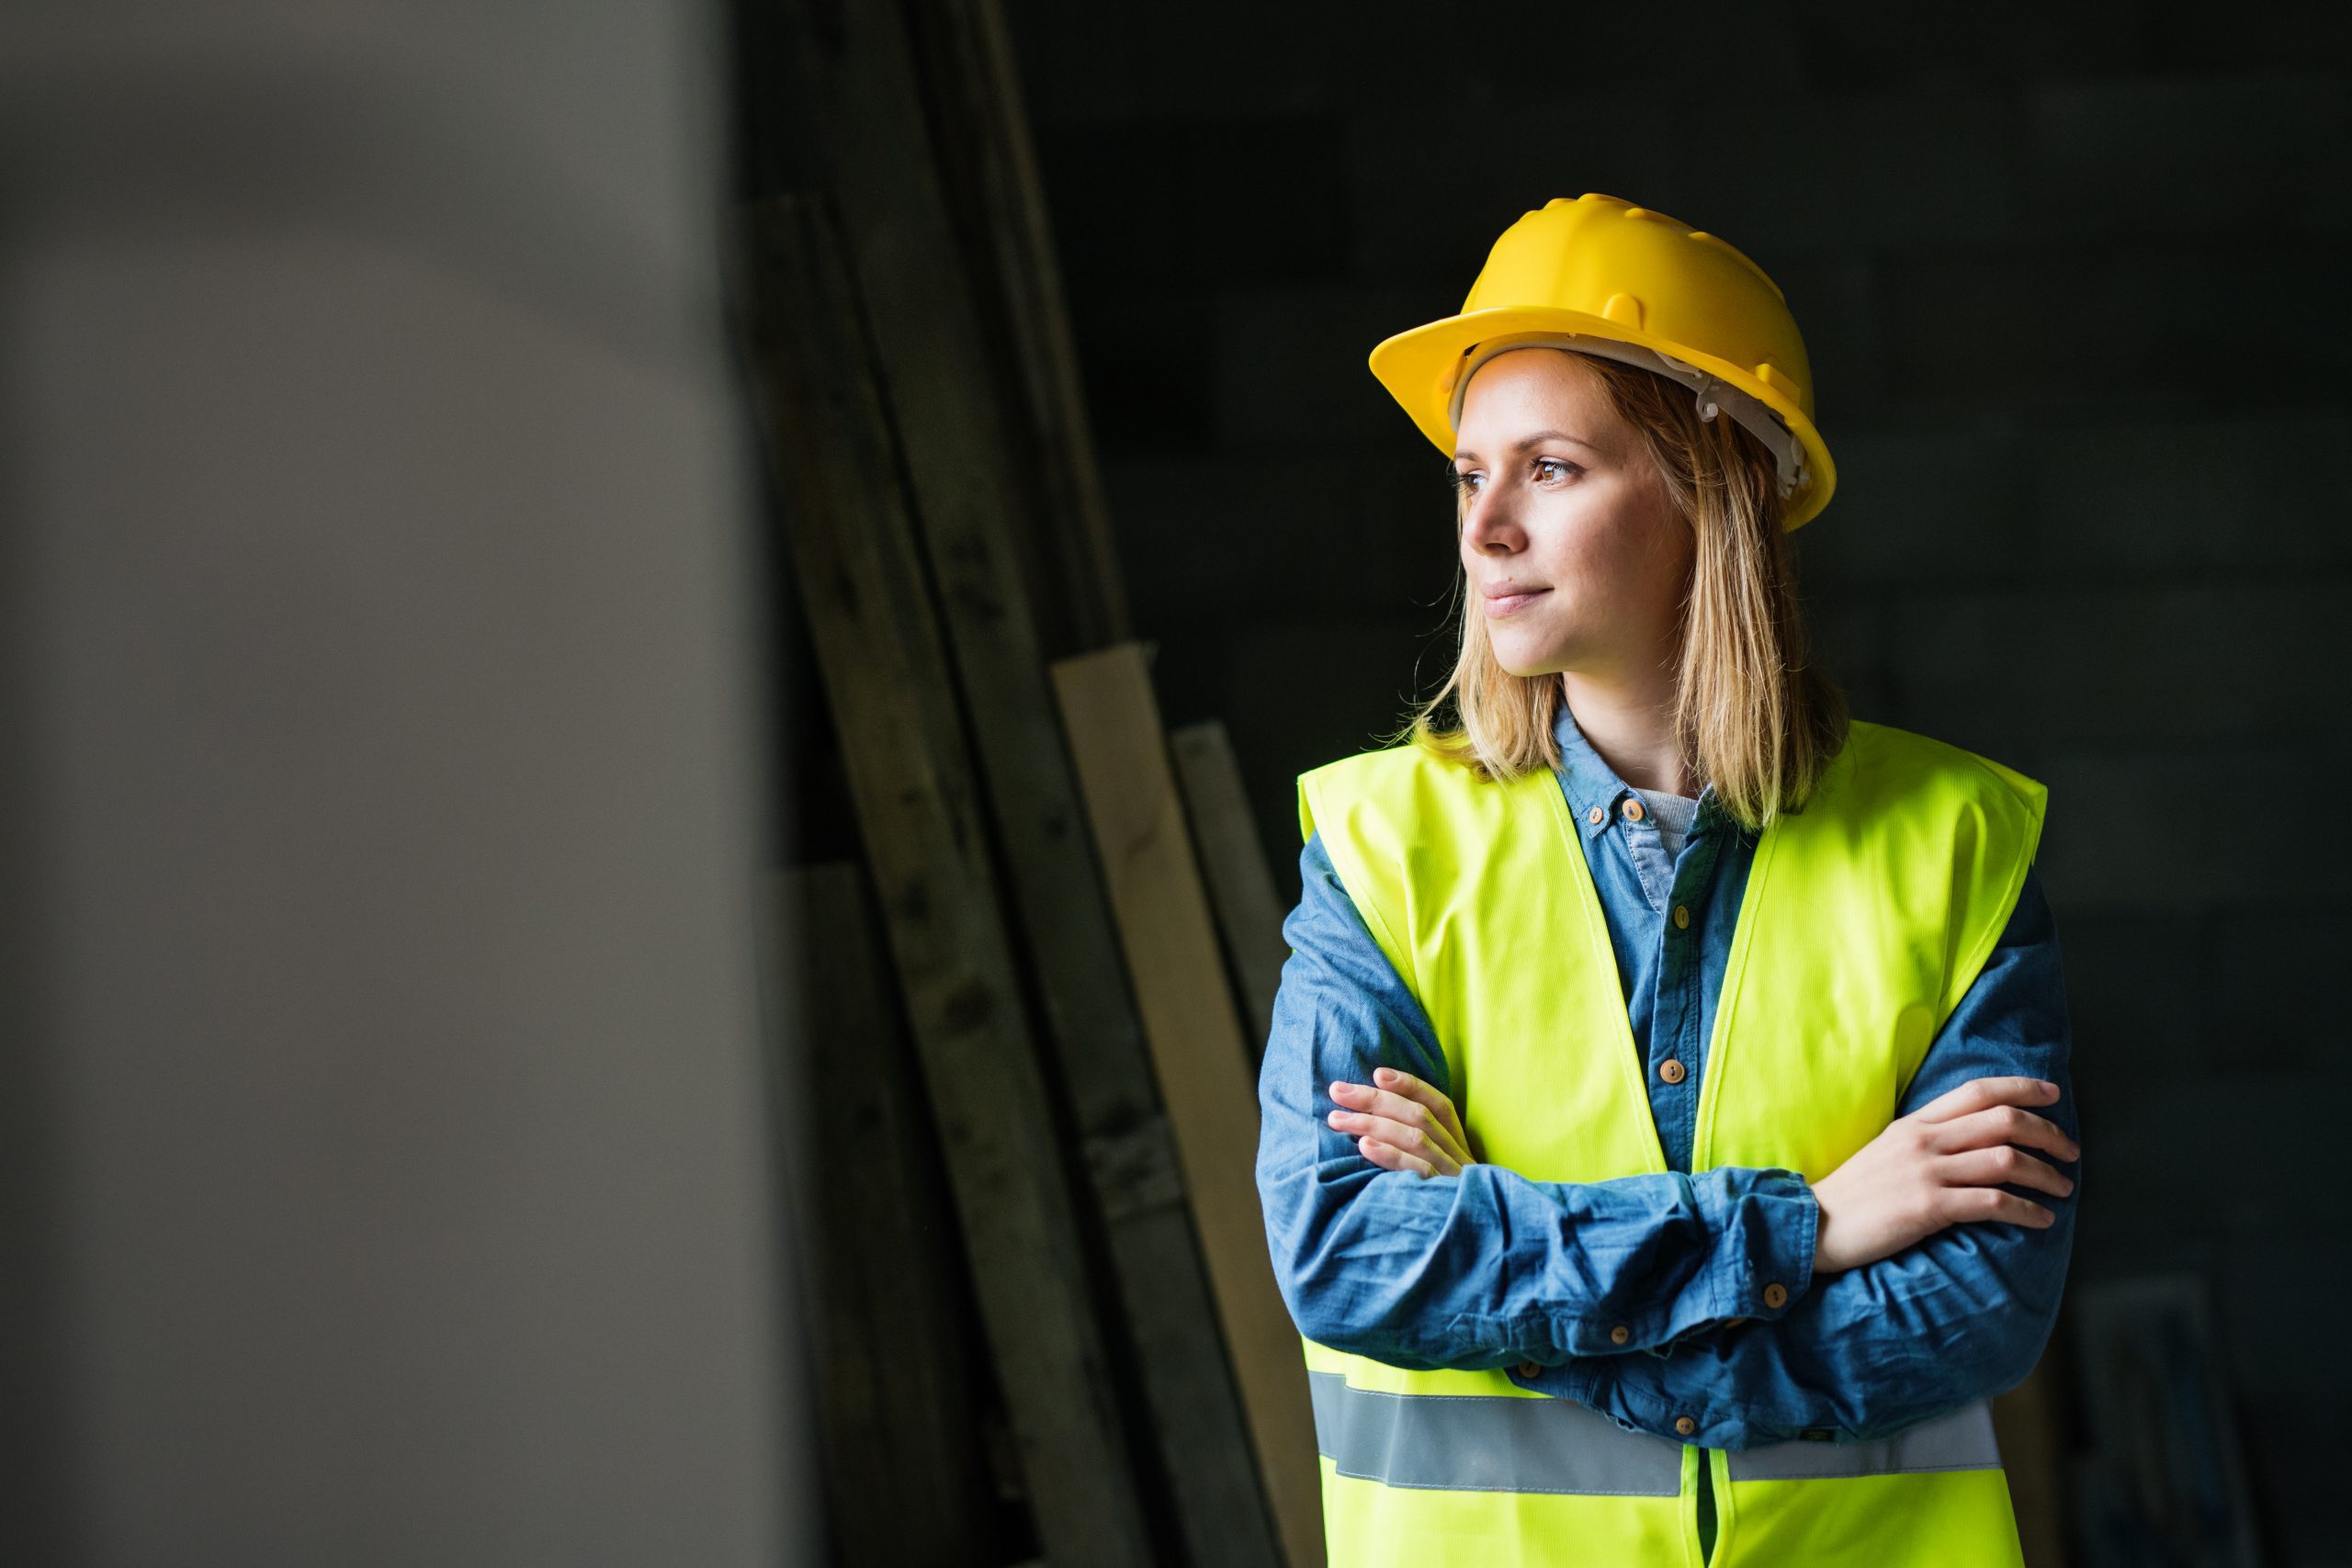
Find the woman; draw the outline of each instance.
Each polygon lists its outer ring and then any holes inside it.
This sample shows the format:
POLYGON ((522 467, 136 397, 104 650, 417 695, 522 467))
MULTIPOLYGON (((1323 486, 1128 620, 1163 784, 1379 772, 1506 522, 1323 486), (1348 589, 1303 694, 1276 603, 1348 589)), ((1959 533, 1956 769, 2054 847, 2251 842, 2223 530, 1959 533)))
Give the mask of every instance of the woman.
POLYGON ((1922 736, 1854 719, 1806 655, 1784 535, 1826 504, 1835 474, 1813 421, 1808 361, 1777 287, 1733 247, 1653 211, 1594 194, 1530 212, 1500 238, 1461 313, 1384 342, 1372 367, 1450 461, 1464 591, 1460 662, 1401 743, 1302 776, 1303 887, 1261 1077, 1258 1178, 1278 1280, 1306 1346, 1334 1564, 2018 1563, 2020 1550, 1985 1401, 2031 1371, 2052 1325, 2071 1244, 2078 1158, 2056 937, 2032 867, 2045 792, 2015 770, 1922 736))

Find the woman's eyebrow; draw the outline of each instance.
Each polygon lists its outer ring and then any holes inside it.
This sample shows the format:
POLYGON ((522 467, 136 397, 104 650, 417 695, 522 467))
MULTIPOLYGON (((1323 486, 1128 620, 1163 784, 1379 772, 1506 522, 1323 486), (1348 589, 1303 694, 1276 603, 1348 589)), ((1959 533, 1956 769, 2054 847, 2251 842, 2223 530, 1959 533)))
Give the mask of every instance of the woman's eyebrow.
MULTIPOLYGON (((1597 453, 1602 450, 1595 444, 1568 433, 1554 429, 1546 429, 1524 436, 1513 445, 1512 450, 1526 450, 1547 439, 1562 440, 1583 446, 1597 453)), ((1467 457, 1475 458, 1477 454, 1462 448, 1454 453, 1456 460, 1467 457)))

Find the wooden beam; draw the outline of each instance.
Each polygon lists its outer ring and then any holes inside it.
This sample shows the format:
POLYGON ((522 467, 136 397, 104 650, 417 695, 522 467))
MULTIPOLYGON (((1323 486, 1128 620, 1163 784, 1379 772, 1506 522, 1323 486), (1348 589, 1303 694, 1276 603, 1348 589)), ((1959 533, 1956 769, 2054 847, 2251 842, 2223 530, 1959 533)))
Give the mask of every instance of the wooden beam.
POLYGON ((950 1198, 863 868, 842 861, 775 874, 763 944, 771 983, 771 1089, 797 1244, 794 1250, 818 1404, 830 1535, 840 1568, 897 1568, 1001 1561, 1007 1537, 982 1449, 971 1439, 985 1419, 984 1380, 967 1351, 967 1323, 956 1316, 970 1296, 957 1254, 950 1198), (894 1493, 922 1497, 921 1508, 876 1506, 894 1493))
POLYGON ((1222 721, 1211 719, 1171 730, 1169 742, 1227 959, 1234 974, 1249 1026, 1246 1058, 1254 1075, 1271 1031, 1273 1001, 1289 952, 1283 931, 1284 914, 1250 805, 1228 734, 1222 721))
POLYGON ((1294 1565, 1321 1562, 1323 1549, 1319 1464, 1301 1340, 1275 1284, 1254 1177, 1258 1121, 1256 1100, 1207 895, 1190 839, 1141 646, 1132 643, 1054 664, 1053 673, 1129 970, 1172 1126, 1218 1309, 1286 1554, 1294 1565))
POLYGON ((744 297, 752 302, 751 344, 797 583, 843 747, 861 828, 947 1161, 992 1354, 1012 1414, 1027 1486, 1047 1556, 1057 1564, 1144 1564, 1156 1561, 1095 1313, 1031 1021, 1018 980, 945 652, 899 479, 899 464, 864 341, 862 306, 821 203, 786 196, 746 214, 744 297))
POLYGON ((936 122, 950 129, 936 139, 944 193, 976 276, 986 280, 987 303, 1005 326, 1006 377, 1023 401, 1041 504, 1022 530, 1032 561, 1042 644, 1056 657, 1103 646, 1129 637, 1125 590, 1109 525, 1046 202, 1036 165, 1014 55, 999 0, 932 0, 916 10, 925 25, 913 31, 916 62, 936 122))

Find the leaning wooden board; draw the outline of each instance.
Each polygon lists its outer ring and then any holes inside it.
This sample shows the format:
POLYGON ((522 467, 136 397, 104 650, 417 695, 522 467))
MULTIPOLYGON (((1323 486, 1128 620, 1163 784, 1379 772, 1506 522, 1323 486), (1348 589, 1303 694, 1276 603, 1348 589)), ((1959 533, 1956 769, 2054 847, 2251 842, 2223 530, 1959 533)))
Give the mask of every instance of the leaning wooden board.
POLYGON ((1141 645, 1129 643, 1053 665, 1064 722, 1163 1097, 1261 1470, 1290 1562, 1306 1564, 1322 1560, 1320 1477, 1308 1382, 1299 1337, 1275 1285, 1254 1178, 1258 1114, 1247 1056, 1207 895, 1186 823, 1141 645))
POLYGON ((986 1421, 981 1370, 967 1348, 967 1296, 954 1247, 948 1193, 862 865, 839 861, 772 874, 763 938, 771 1003, 769 1077, 797 1237, 794 1258, 816 1389, 831 1539, 842 1568, 978 1562, 1002 1536, 983 1450, 970 1438, 986 1421), (923 1497, 922 1508, 876 1508, 874 1500, 902 1490, 923 1497))
POLYGON ((784 196, 745 213, 744 294, 751 303, 753 369, 797 585, 842 745, 862 834, 945 1154, 992 1356, 1011 1405, 1027 1487, 1047 1557, 1057 1564, 1125 1565, 1155 1562, 1055 1134, 1037 1040, 1019 983, 954 686, 902 489, 889 426, 860 333, 862 308, 820 201, 784 196))
POLYGON ((1272 1007, 1289 950, 1283 931, 1283 914, 1267 858, 1249 806, 1237 759, 1225 724, 1213 718, 1170 730, 1170 743, 1204 874, 1250 1024, 1248 1061, 1254 1071, 1271 1029, 1272 1007))
POLYGON ((943 191, 955 212, 965 265, 987 299, 1010 346, 1006 358, 1027 417, 1020 422, 1032 438, 1039 505, 1018 532, 1032 582, 1040 642, 1057 656, 1106 646, 1128 636, 1125 586, 1109 522, 1046 197, 1029 131, 1014 54, 1000 0, 931 0, 909 38, 933 116, 943 191))

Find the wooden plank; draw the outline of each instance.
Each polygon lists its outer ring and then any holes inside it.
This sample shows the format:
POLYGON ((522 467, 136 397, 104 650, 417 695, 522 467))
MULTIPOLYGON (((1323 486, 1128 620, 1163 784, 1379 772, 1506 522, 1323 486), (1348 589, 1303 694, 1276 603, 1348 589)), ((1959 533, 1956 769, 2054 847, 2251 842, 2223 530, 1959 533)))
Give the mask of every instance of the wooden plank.
POLYGON ((1254 1176, 1258 1121, 1255 1097, 1206 893, 1189 836, 1141 645, 1132 643, 1054 664, 1053 675, 1147 1036, 1177 1141, 1179 1156, 1261 1465, 1290 1562, 1319 1562, 1323 1551, 1319 1469, 1309 1393, 1298 1336, 1273 1278, 1254 1176))
POLYGON ((1284 914, 1258 831, 1228 734, 1222 721, 1213 719, 1172 729, 1170 745, 1227 959, 1235 976, 1250 1029, 1246 1059, 1254 1074, 1271 1031, 1273 1002, 1289 950, 1283 932, 1284 914))
POLYGON ((999 0, 934 0, 921 11, 926 24, 912 34, 926 96, 948 132, 936 138, 945 195, 975 270, 988 278, 988 299, 1003 320, 1010 349, 1006 376, 1022 399, 1034 447, 1041 505, 1024 527, 1044 647, 1056 657, 1109 645, 1130 636, 1125 590, 1109 525, 1047 208, 1029 132, 1014 55, 999 0))
POLYGON ((1159 1099, 1057 723, 1022 550, 1035 504, 1023 473, 1020 400, 1001 394, 966 255, 940 190, 932 135, 937 118, 918 90, 900 7, 862 0, 828 7, 820 25, 808 0, 791 0, 804 118, 820 144, 871 348, 903 456, 922 556, 934 579, 954 680, 971 717, 972 739, 1036 993, 1137 1359, 1139 1380, 1184 1546, 1194 1560, 1266 1568, 1280 1561, 1273 1523, 1248 1450, 1248 1427, 1216 1326, 1209 1283, 1178 1181, 1172 1140, 1159 1099))
POLYGON ((1003 1560, 1011 1545, 982 1450, 971 1438, 985 1422, 985 1382, 968 1355, 959 1311, 968 1308, 969 1287, 957 1268, 952 1207, 862 867, 837 862, 775 874, 771 882, 766 937, 775 1044, 770 1082, 796 1233, 801 1302, 816 1384, 830 1535, 839 1568, 982 1568, 1003 1560), (921 1508, 876 1506, 893 1494, 921 1496, 921 1508))
POLYGON ((842 739, 856 810, 946 1158, 992 1354, 1012 1413, 1025 1479, 1046 1554, 1057 1563, 1140 1564, 1155 1560, 1092 1300, 1033 1030, 1012 958, 947 661, 900 484, 898 457, 863 340, 861 305, 821 204, 787 196, 745 214, 742 294, 752 302, 751 347, 796 581, 842 739))

